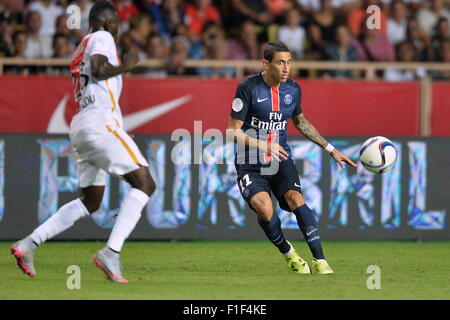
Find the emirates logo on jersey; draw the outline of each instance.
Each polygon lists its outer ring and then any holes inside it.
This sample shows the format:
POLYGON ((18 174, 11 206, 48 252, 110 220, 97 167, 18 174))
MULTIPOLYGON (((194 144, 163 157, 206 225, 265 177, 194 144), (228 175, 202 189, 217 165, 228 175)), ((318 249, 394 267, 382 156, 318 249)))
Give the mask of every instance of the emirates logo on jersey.
POLYGON ((251 124, 252 126, 263 130, 285 130, 288 122, 286 120, 282 121, 262 121, 257 118, 253 116, 252 115, 251 124))

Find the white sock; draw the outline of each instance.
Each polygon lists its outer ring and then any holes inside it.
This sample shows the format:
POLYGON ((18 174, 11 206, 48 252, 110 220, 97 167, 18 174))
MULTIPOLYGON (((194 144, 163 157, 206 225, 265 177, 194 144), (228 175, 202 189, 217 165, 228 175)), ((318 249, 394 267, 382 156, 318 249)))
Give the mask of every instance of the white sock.
POLYGON ((78 220, 90 214, 80 199, 79 198, 64 205, 54 214, 47 220, 37 228, 33 232, 29 237, 38 245, 39 245, 64 231, 70 227, 78 220))
POLYGON ((290 250, 286 253, 282 254, 285 256, 287 256, 291 254, 295 251, 292 245, 290 245, 290 250))
POLYGON ((120 252, 125 241, 135 227, 141 215, 142 210, 149 200, 149 195, 138 189, 132 188, 125 197, 121 205, 119 213, 112 231, 109 238, 107 245, 109 248, 117 252, 120 252))

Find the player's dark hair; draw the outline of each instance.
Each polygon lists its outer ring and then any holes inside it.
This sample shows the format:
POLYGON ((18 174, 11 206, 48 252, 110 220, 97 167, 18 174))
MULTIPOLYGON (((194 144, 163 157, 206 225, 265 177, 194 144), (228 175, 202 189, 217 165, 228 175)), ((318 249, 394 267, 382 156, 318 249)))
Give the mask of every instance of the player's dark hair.
POLYGON ((276 41, 278 42, 272 42, 268 43, 264 50, 263 57, 264 55, 264 59, 270 62, 272 62, 274 55, 277 52, 288 52, 290 51, 288 47, 282 42, 280 41, 276 41))
POLYGON ((99 0, 94 3, 89 13, 89 22, 90 26, 98 24, 103 24, 105 21, 104 15, 109 12, 116 13, 116 10, 114 6, 111 2, 104 0, 99 0))

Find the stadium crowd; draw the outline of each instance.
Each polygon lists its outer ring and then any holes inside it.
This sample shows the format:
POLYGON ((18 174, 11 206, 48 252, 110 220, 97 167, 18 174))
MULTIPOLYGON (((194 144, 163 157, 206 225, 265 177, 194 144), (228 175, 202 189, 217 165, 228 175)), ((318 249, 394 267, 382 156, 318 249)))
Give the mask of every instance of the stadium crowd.
MULTIPOLYGON (((267 42, 280 40, 287 44, 297 60, 352 61, 450 62, 450 4, 448 0, 216 0, 113 0, 120 17, 119 55, 134 48, 142 59, 161 59, 166 67, 138 68, 136 72, 147 77, 159 77, 193 75, 205 77, 234 77, 237 70, 233 67, 212 68, 208 67, 186 68, 183 63, 188 59, 259 59, 262 55, 262 49, 267 42), (379 29, 368 29, 366 7, 377 4, 381 9, 381 23, 379 29)), ((93 2, 89 0, 0 0, 0 57, 41 58, 69 58, 77 45, 88 30, 88 14, 93 2), (81 10, 81 20, 80 29, 68 29, 66 9, 70 4, 77 4, 81 10)), ((67 68, 57 67, 39 67, 9 66, 4 72, 20 74, 44 72, 50 74, 67 74, 67 68)), ((425 70, 405 71, 391 69, 378 76, 391 81, 419 79, 425 75, 425 70)), ((355 72, 347 70, 321 72, 321 76, 351 78, 356 76, 355 72)), ((446 72, 429 72, 432 78, 438 80, 450 80, 450 74, 446 72)), ((245 70, 250 73, 256 70, 245 70)))

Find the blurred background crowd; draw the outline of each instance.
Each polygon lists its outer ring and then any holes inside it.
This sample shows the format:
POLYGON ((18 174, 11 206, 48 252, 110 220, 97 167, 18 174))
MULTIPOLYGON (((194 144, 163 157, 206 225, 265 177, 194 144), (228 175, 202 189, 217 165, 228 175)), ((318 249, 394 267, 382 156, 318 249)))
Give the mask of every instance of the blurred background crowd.
MULTIPOLYGON (((232 59, 249 60, 261 58, 263 48, 267 42, 280 40, 287 44, 297 60, 407 62, 450 62, 450 1, 446 0, 113 0, 120 17, 120 37, 118 43, 119 55, 132 48, 137 51, 142 59, 159 59, 164 61, 164 67, 138 68, 136 73, 150 77, 184 76, 191 75, 224 78, 236 76, 236 69, 232 67, 203 67, 189 68, 184 66, 186 59, 206 59, 217 60, 232 59), (372 30, 368 28, 366 8, 371 5, 378 5, 381 9, 381 28, 372 30)), ((69 58, 77 45, 88 30, 88 13, 94 1, 86 0, 0 0, 0 57, 41 58, 69 58), (81 8, 81 28, 72 30, 67 27, 66 8, 73 3, 81 8)), ((55 67, 31 67, 9 66, 4 72, 20 74, 28 73, 67 74, 67 68, 55 67)), ((415 71, 388 70, 380 76, 387 80, 413 80, 424 76, 425 71, 419 69, 415 71)), ((351 78, 356 75, 348 70, 322 72, 322 76, 351 78)), ((438 71, 429 73, 434 80, 450 80, 450 74, 438 71)), ((246 73, 255 72, 249 68, 246 73)))

